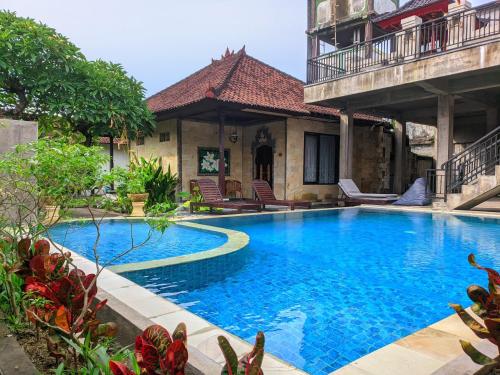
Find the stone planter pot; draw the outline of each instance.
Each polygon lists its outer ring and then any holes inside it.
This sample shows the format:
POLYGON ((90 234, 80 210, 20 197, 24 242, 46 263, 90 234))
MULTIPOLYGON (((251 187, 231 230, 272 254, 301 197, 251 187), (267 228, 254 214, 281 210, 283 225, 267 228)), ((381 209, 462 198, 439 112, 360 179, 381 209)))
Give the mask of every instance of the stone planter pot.
POLYGON ((131 215, 129 216, 134 217, 145 217, 144 206, 149 196, 148 192, 142 194, 127 194, 128 198, 132 201, 132 205, 133 209, 131 215))
POLYGON ((58 221, 60 217, 60 206, 52 205, 44 205, 45 217, 43 224, 46 225, 50 225, 58 221))

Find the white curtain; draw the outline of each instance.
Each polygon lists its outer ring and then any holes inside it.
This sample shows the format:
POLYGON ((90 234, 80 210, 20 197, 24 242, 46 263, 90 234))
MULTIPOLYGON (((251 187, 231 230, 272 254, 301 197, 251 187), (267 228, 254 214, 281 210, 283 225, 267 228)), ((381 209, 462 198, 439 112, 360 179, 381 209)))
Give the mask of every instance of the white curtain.
POLYGON ((336 154, 335 150, 336 144, 334 136, 326 135, 320 135, 320 147, 319 170, 319 184, 331 184, 335 183, 335 178, 336 154))
POLYGON ((315 135, 311 135, 307 134, 305 135, 304 156, 304 183, 317 183, 317 172, 318 165, 317 161, 318 153, 318 137, 315 135))

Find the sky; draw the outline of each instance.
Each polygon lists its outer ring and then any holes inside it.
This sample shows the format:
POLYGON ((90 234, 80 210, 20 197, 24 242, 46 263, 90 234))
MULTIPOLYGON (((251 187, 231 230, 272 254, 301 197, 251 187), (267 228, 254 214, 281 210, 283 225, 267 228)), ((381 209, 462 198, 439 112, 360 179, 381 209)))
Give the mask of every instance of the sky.
POLYGON ((210 63, 212 58, 220 58, 228 46, 232 50, 240 50, 245 44, 247 53, 300 79, 305 78, 306 48, 306 6, 304 0, 80 0, 0 0, 0 8, 15 11, 20 16, 33 18, 50 26, 69 38, 91 60, 99 58, 122 64, 128 73, 144 83, 148 95, 152 95, 210 63))
MULTIPOLYGON (((91 61, 98 58, 122 64, 129 74, 143 82, 149 96, 180 80, 210 63, 212 58, 219 58, 228 46, 231 50, 238 50, 245 45, 247 53, 304 81, 306 70, 306 0, 0 0, 0 8, 15 11, 21 16, 33 18, 52 27, 75 43, 91 61)), ((473 5, 481 4, 488 0, 474 0, 473 5)))

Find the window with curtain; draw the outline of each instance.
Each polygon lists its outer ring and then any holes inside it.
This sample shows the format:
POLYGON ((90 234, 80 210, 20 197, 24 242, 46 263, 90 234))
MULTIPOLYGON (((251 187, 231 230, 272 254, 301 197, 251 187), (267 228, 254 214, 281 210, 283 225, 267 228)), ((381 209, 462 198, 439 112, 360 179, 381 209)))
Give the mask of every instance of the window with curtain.
POLYGON ((305 133, 304 144, 304 184, 335 184, 338 182, 339 156, 339 136, 313 133, 305 133))

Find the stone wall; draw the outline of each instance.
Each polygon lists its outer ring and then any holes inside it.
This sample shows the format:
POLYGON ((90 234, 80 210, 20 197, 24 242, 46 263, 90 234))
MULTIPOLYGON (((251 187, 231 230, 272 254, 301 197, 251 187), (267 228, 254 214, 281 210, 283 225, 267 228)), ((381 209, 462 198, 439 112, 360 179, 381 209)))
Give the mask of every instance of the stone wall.
MULTIPOLYGON (((259 130, 266 127, 274 147, 273 164, 273 189, 277 199, 301 199, 306 194, 312 194, 323 200, 338 196, 338 185, 312 185, 303 183, 304 137, 305 132, 339 135, 339 124, 335 123, 292 118, 251 126, 225 126, 225 148, 230 149, 231 161, 230 175, 226 179, 234 179, 242 182, 243 198, 253 198, 251 183, 255 175, 252 145, 256 140, 259 130), (238 141, 234 144, 227 138, 235 129, 238 135, 238 141)), ((354 135, 354 180, 364 192, 385 192, 390 190, 391 176, 391 167, 392 135, 384 133, 380 127, 372 130, 368 127, 356 125, 354 135)), ((189 180, 208 178, 218 182, 218 176, 198 176, 198 147, 211 147, 218 148, 218 124, 182 120, 182 191, 189 191, 189 180)), ((165 168, 169 163, 173 172, 177 174, 177 123, 175 119, 158 123, 158 128, 152 137, 145 138, 144 146, 137 146, 135 141, 131 142, 131 152, 140 157, 162 157, 165 168), (159 132, 170 132, 170 141, 159 143, 159 132)))
MULTIPOLYGON (((211 147, 218 148, 219 133, 218 130, 218 124, 183 120, 182 125, 182 187, 183 191, 189 191, 189 181, 194 179, 207 178, 212 179, 218 183, 218 176, 198 176, 198 147, 211 147)), ((225 178, 242 181, 242 131, 241 127, 225 126, 225 148, 230 150, 230 174, 225 178), (228 138, 235 128, 238 134, 238 141, 235 143, 230 142, 228 138)))
MULTIPOLYGON (((1 154, 12 151, 16 145, 29 143, 37 141, 38 137, 38 124, 34 122, 5 119, 0 118, 0 157, 1 159, 1 154)), ((18 223, 19 220, 29 220, 29 217, 25 217, 25 214, 19 215, 17 208, 11 206, 6 202, 2 202, 4 203, 0 209, 0 219, 18 223)), ((33 212, 37 203, 33 201, 33 197, 28 194, 25 195, 20 192, 15 192, 16 200, 17 203, 23 201, 24 206, 27 207, 28 212, 33 212)))
POLYGON ((137 141, 131 141, 130 144, 131 158, 133 159, 134 155, 148 159, 152 157, 161 157, 163 166, 165 171, 170 164, 170 166, 172 173, 178 173, 177 154, 177 122, 175 119, 157 123, 157 129, 151 137, 146 137, 144 141, 144 145, 137 145, 137 141), (169 140, 161 143, 159 137, 162 132, 169 132, 169 140))
POLYGON ((301 119, 288 119, 287 124, 287 134, 288 144, 286 157, 287 157, 286 199, 301 199, 304 194, 314 194, 320 199, 330 196, 337 197, 339 188, 335 185, 304 185, 303 181, 304 147, 304 133, 307 132, 338 135, 340 130, 339 125, 333 123, 316 121, 301 119))
POLYGON ((36 141, 38 138, 38 125, 36 122, 5 119, 0 118, 0 154, 10 151, 18 144, 24 144, 36 141))
POLYGON ((368 126, 354 126, 354 147, 353 170, 353 179, 362 192, 371 193, 382 193, 391 191, 391 180, 392 166, 391 162, 392 142, 392 134, 384 133, 383 127, 372 128, 368 126))

